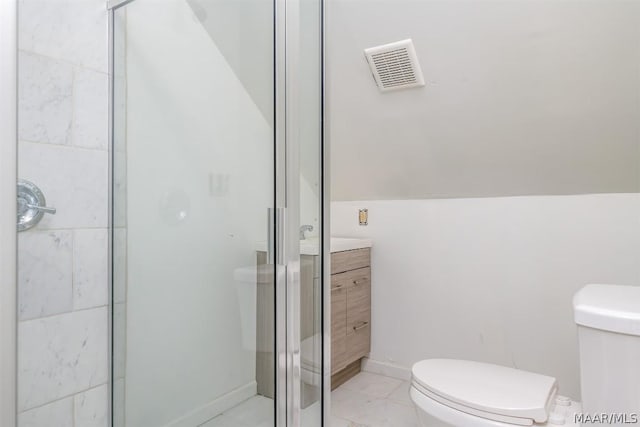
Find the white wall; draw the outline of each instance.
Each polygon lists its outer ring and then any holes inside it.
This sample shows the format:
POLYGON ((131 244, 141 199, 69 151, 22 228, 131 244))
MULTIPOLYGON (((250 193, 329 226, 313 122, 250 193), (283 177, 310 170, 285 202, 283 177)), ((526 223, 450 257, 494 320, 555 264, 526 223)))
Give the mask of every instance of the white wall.
POLYGON ((406 199, 626 192, 640 192, 640 1, 617 0, 552 1, 538 0, 334 0, 327 3, 327 63, 330 136, 332 147, 332 197, 336 200, 406 199), (379 93, 362 52, 365 48, 412 37, 427 84, 419 89, 379 93))
MULTIPOLYGON (((248 283, 237 283, 234 278, 235 269, 256 266, 256 242, 267 240, 267 209, 273 202, 273 129, 186 1, 137 0, 126 7, 126 168, 126 299, 126 354, 124 378, 125 425, 135 427, 168 425, 180 419, 183 425, 201 424, 221 410, 216 400, 241 387, 255 395, 255 276, 248 283)), ((260 75, 264 84, 273 85, 272 69, 255 68, 252 72, 260 75)), ((271 15, 262 17, 269 23, 271 15)))
POLYGON ((558 377, 561 393, 579 399, 579 379, 576 331, 572 317, 572 295, 586 283, 610 283, 640 285, 640 195, 636 194, 390 201, 332 202, 332 235, 373 238, 372 263, 372 359, 407 367, 421 359, 435 357, 462 358, 497 363, 558 377), (363 227, 357 225, 358 208, 369 208, 369 226, 363 227))
POLYGON ((58 209, 56 215, 46 215, 36 228, 18 233, 18 427, 78 426, 87 427, 107 427, 109 362, 108 342, 108 208, 108 136, 107 13, 104 0, 20 0, 19 5, 19 116, 18 177, 32 181, 42 189, 49 205, 58 209))

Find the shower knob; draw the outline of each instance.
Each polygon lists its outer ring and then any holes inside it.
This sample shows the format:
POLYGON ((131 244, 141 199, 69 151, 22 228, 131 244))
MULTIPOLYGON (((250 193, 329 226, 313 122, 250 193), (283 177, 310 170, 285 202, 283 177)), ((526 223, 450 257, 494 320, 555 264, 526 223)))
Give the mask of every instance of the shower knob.
POLYGON ((18 180, 17 189, 17 230, 22 231, 27 230, 35 226, 41 220, 45 213, 52 214, 56 214, 56 209, 51 207, 46 207, 46 200, 41 190, 32 182, 25 180, 18 180))

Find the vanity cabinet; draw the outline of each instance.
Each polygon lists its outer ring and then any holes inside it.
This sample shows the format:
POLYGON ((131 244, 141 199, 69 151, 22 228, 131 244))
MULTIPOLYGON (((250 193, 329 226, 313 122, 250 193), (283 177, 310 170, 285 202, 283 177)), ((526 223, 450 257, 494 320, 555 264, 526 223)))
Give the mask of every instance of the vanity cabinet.
POLYGON ((360 249, 331 253, 331 328, 332 390, 359 372, 361 359, 370 352, 371 326, 371 287, 370 248, 360 249))

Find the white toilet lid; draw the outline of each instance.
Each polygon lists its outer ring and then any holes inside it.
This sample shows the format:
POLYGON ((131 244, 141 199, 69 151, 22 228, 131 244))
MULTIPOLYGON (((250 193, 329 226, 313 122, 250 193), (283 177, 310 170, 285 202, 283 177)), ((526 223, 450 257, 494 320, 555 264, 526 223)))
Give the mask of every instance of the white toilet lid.
POLYGON ((536 422, 546 422, 548 415, 548 411, 556 392, 557 387, 555 378, 516 369, 490 364, 472 361, 449 359, 429 359, 418 362, 412 367, 413 380, 427 390, 461 406, 503 416, 530 419, 536 422))

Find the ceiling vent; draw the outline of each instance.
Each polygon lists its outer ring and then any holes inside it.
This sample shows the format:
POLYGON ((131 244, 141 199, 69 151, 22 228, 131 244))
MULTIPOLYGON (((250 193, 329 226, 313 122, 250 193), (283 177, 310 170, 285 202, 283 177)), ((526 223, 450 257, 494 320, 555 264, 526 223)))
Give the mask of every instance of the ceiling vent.
POLYGON ((380 90, 384 92, 388 91, 421 86, 425 86, 423 77, 411 38, 392 43, 365 49, 365 55, 371 69, 374 78, 380 90))

